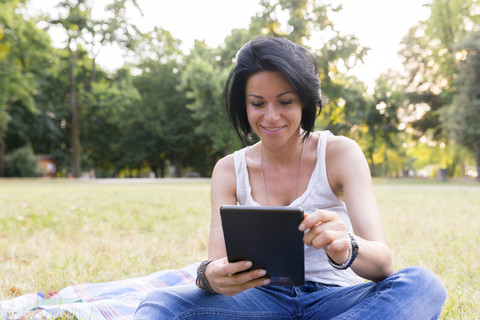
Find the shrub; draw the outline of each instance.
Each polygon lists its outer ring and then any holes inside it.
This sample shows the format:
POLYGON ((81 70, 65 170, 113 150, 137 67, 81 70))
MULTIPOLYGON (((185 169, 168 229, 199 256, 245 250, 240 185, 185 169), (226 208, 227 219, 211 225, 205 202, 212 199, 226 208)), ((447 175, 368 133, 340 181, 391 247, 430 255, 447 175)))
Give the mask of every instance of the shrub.
POLYGON ((32 147, 30 145, 26 145, 22 147, 17 149, 7 156, 5 172, 6 177, 34 177, 40 174, 37 160, 34 154, 32 147))

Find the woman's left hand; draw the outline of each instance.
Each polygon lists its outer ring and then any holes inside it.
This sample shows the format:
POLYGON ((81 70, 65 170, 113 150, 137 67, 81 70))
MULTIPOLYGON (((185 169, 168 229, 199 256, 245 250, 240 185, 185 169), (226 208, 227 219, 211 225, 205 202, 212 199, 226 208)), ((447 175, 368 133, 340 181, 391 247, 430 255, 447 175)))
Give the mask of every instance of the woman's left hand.
POLYGON ((332 260, 338 264, 343 264, 348 259, 350 247, 350 241, 347 235, 347 228, 344 222, 336 212, 324 210, 318 210, 310 214, 305 214, 305 217, 299 227, 300 231, 305 232, 303 239, 305 244, 309 246, 313 246, 316 250, 322 248, 332 260))

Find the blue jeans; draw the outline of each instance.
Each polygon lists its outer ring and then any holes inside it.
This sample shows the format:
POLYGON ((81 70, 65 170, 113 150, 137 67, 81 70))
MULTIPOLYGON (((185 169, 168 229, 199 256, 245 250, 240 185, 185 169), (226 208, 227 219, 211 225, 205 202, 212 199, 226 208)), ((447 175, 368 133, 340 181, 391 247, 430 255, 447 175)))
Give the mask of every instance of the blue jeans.
POLYGON ((247 290, 232 297, 205 292, 193 285, 173 287, 153 291, 141 302, 133 318, 137 320, 170 319, 270 319, 274 320, 283 319, 387 319, 391 320, 396 319, 420 320, 435 319, 439 317, 446 298, 446 290, 442 283, 429 271, 423 268, 416 267, 404 269, 393 274, 378 284, 369 282, 349 287, 330 286, 308 281, 303 287, 292 287, 266 286, 247 290))

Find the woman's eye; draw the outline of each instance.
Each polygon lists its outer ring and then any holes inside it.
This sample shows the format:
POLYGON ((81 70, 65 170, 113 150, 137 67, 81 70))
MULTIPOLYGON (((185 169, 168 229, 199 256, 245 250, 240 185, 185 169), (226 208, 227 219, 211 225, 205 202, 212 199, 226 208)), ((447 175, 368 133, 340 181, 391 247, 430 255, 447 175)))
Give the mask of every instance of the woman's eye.
POLYGON ((292 103, 292 100, 283 100, 279 102, 281 103, 279 104, 284 105, 288 105, 292 103))
POLYGON ((253 101, 255 102, 250 102, 250 104, 254 107, 261 107, 263 104, 263 102, 259 102, 253 101))

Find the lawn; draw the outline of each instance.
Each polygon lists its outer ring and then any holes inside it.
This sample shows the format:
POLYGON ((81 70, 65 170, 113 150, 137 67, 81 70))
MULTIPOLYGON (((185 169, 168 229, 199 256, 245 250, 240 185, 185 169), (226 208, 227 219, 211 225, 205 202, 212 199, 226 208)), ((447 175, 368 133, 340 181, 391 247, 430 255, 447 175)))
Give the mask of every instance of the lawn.
MULTIPOLYGON (((0 300, 38 291, 47 292, 58 290, 69 285, 87 282, 103 282, 144 275, 163 269, 176 269, 206 257, 209 222, 209 180, 130 180, 120 183, 113 180, 80 181, 68 180, 19 180, 0 180, 0 300)), ((473 182, 440 182, 429 180, 374 180, 374 188, 381 211, 389 246, 393 251, 396 269, 414 265, 424 266, 437 274, 447 287, 449 294, 441 319, 480 319, 480 184, 473 182)))

